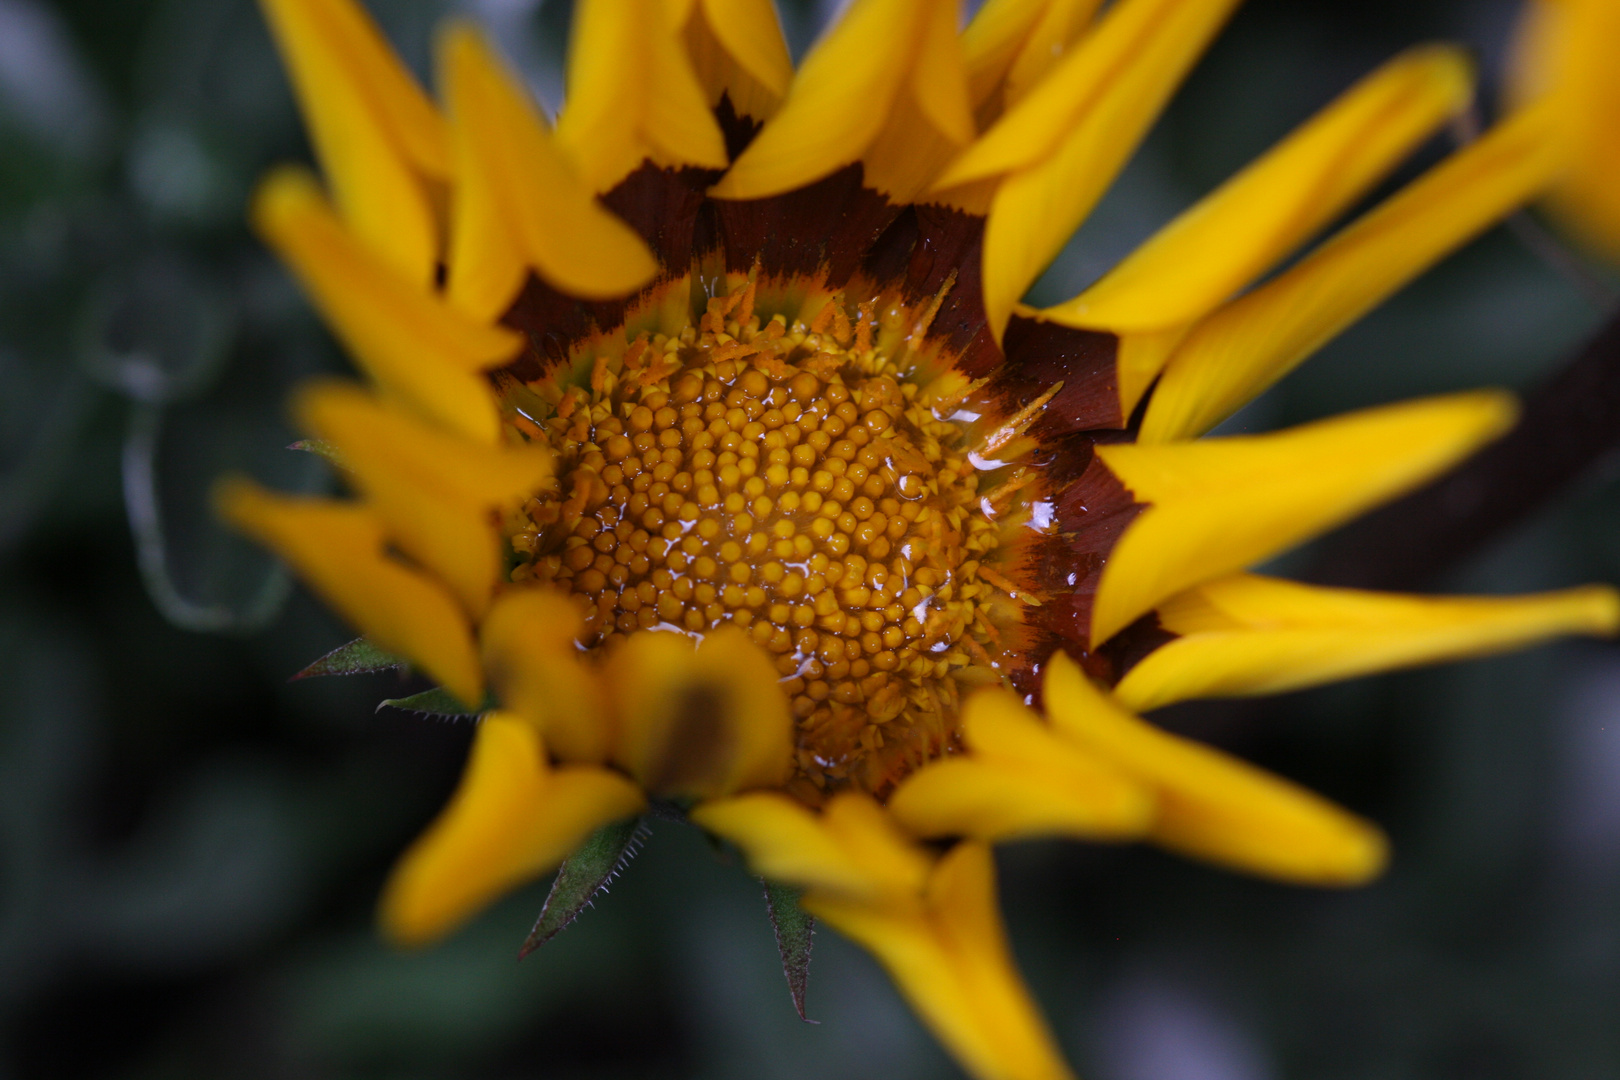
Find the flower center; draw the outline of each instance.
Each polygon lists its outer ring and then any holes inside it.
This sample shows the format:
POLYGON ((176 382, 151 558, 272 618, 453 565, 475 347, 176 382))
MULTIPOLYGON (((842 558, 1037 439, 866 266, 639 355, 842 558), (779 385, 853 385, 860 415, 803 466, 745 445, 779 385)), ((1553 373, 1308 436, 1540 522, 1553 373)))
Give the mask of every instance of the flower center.
POLYGON ((698 635, 730 622, 772 654, 798 723, 797 773, 790 789, 811 802, 848 783, 881 794, 907 772, 941 753, 954 735, 959 677, 987 677, 998 640, 978 559, 996 545, 997 527, 978 510, 977 473, 958 444, 961 430, 916 402, 917 390, 871 342, 870 309, 852 319, 835 304, 809 327, 753 315, 751 289, 712 301, 700 325, 676 336, 642 335, 620 357, 596 360, 587 384, 563 389, 508 384, 506 396, 515 425, 556 452, 561 489, 530 499, 508 527, 516 562, 511 579, 563 586, 587 602, 586 647, 606 647, 635 630, 675 629, 698 635))

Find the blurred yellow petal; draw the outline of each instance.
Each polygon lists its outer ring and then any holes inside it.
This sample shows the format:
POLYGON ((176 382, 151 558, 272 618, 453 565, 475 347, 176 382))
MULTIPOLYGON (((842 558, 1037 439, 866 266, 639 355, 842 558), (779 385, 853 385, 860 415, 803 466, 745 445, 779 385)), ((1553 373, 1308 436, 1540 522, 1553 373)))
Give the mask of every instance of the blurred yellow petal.
POLYGON ((261 5, 288 70, 321 165, 347 223, 375 254, 413 283, 425 287, 431 284, 439 249, 438 228, 423 177, 442 179, 448 175, 448 153, 443 121, 364 10, 351 0, 261 0, 261 5))
POLYGON ((655 0, 584 0, 575 6, 569 44, 565 103, 558 115, 557 144, 569 155, 587 186, 594 191, 605 191, 644 161, 647 151, 640 134, 649 75, 644 36, 667 25, 655 0))
POLYGON ((963 712, 962 733, 970 753, 938 760, 909 775, 888 798, 887 808, 904 827, 921 837, 962 836, 988 841, 1034 836, 1062 835, 1092 839, 1142 835, 1151 821, 1152 795, 1139 784, 1059 738, 1009 691, 989 688, 970 697, 963 712))
POLYGON ((488 385, 477 371, 508 361, 520 349, 522 338, 506 328, 478 324, 443 302, 405 281, 365 250, 345 231, 308 173, 293 168, 275 171, 262 183, 254 199, 252 217, 256 229, 293 269, 312 299, 359 364, 384 390, 408 403, 417 413, 469 438, 492 444, 500 431, 495 401, 488 385))
POLYGON ((1620 626, 1620 595, 1605 585, 1516 597, 1429 597, 1320 588, 1245 573, 1204 584, 1161 603, 1156 610, 1160 625, 1180 637, 1155 650, 1126 674, 1113 693, 1126 706, 1139 712, 1189 698, 1277 693, 1402 667, 1497 653, 1565 634, 1613 635, 1620 626))
POLYGON ((921 888, 932 860, 901 832, 893 818, 871 796, 859 791, 845 791, 829 800, 823 808, 822 819, 825 828, 860 865, 884 893, 895 896, 912 893, 921 888))
POLYGON ((386 555, 383 524, 371 511, 357 504, 324 499, 291 498, 270 493, 244 479, 223 482, 215 498, 221 516, 283 557, 311 587, 369 639, 384 650, 410 659, 467 705, 477 707, 483 700, 482 677, 465 614, 443 586, 386 555))
POLYGON ((1204 745, 1170 735, 1130 714, 1090 683, 1078 666, 1060 651, 1048 662, 1043 701, 1055 728, 1085 748, 1152 785, 1158 793, 1158 817, 1151 835, 1156 842, 1186 854, 1242 870, 1283 880, 1320 885, 1355 885, 1375 877, 1385 865, 1388 845, 1378 828, 1297 786, 1204 745))
POLYGON ((1071 1075, 1014 965, 995 900, 994 866, 987 846, 970 842, 957 845, 936 865, 919 909, 872 905, 812 892, 802 900, 804 908, 870 951, 884 966, 912 1007, 967 1071, 980 1080, 1063 1080, 1071 1075))
POLYGON ((707 91, 700 81, 682 41, 671 32, 649 32, 643 28, 642 33, 647 36, 648 77, 642 134, 655 150, 657 163, 673 166, 694 166, 717 169, 725 168, 729 161, 723 135, 710 108, 707 91))
POLYGON ((924 6, 921 18, 917 58, 911 72, 911 94, 926 119, 943 135, 959 146, 970 142, 977 134, 970 105, 962 49, 957 33, 957 5, 954 0, 937 0, 924 6))
POLYGON ((390 938, 403 945, 422 945, 442 937, 508 890, 556 867, 599 826, 634 814, 646 804, 641 792, 620 774, 589 766, 550 768, 537 730, 517 717, 495 711, 481 720, 459 788, 436 820, 398 862, 380 902, 380 923, 390 938))
POLYGON ((1545 111, 1521 112, 1454 155, 1337 234, 1277 278, 1227 305, 1198 325, 1170 359, 1146 413, 1140 435, 1142 442, 1160 442, 1191 437, 1206 431, 1286 374, 1323 344, 1429 266, 1530 199, 1547 183, 1561 161, 1545 111))
POLYGON ((538 727, 548 747, 560 760, 596 764, 607 760, 613 732, 594 674, 582 661, 578 641, 585 626, 578 599, 550 589, 510 589, 499 596, 480 626, 482 653, 491 684, 502 705, 538 727))
POLYGON ((458 169, 449 282, 451 299, 470 313, 487 320, 505 310, 523 279, 522 266, 531 264, 547 282, 572 295, 593 300, 630 294, 652 279, 658 268, 643 239, 597 201, 588 183, 576 174, 519 82, 506 71, 477 31, 465 24, 452 24, 441 37, 440 64, 451 115, 458 169))
POLYGON ((1161 372, 1164 365, 1191 328, 1186 324, 1157 330, 1119 334, 1116 365, 1120 403, 1119 416, 1130 417, 1144 394, 1161 372))
MULTIPOLYGON (((865 185, 885 194, 894 204, 912 201, 927 187, 941 168, 977 133, 969 104, 966 75, 956 28, 956 5, 953 0, 927 0, 921 8, 914 56, 910 59, 909 92, 901 92, 879 133, 861 157, 865 185)), ((895 64, 907 63, 903 55, 890 57, 895 64)))
POLYGON ((736 116, 762 121, 773 115, 785 97, 793 75, 793 65, 771 0, 687 0, 688 12, 680 12, 674 20, 678 26, 684 21, 685 42, 696 75, 706 90, 711 106, 718 106, 722 95, 728 98, 736 116))
POLYGON ((576 4, 569 48, 566 101, 558 120, 556 138, 591 191, 606 192, 651 155, 664 165, 724 168, 727 162, 723 137, 708 106, 707 96, 659 0, 581 0, 576 4))
POLYGON ((1032 167, 1052 157, 1094 112, 1137 114, 1151 100, 1153 114, 1234 7, 1234 0, 1124 0, 1111 8, 1078 49, 1073 50, 1037 88, 969 147, 935 183, 939 190, 1032 167))
POLYGON ((907 49, 895 45, 910 45, 919 39, 926 0, 854 0, 839 22, 826 33, 801 64, 785 102, 711 191, 717 198, 750 199, 779 194, 821 178, 859 159, 883 128, 907 79, 907 49))
POLYGON ((1163 600, 1187 588, 1253 564, 1296 545, 1424 482, 1507 429, 1517 414, 1511 395, 1476 391, 1365 410, 1275 433, 1156 445, 1122 444, 1097 447, 1095 454, 1146 509, 1128 525, 1102 570, 1091 618, 1091 642, 1100 643, 1163 600))
POLYGON ((710 798, 753 787, 772 786, 786 781, 791 765, 793 727, 787 700, 769 657, 738 628, 725 626, 705 635, 695 648, 692 636, 680 631, 641 631, 630 635, 609 657, 606 675, 620 713, 616 759, 651 792, 659 795, 710 798))
POLYGON ((1467 106, 1472 90, 1472 68, 1464 51, 1452 46, 1429 46, 1408 51, 1362 81, 1262 157, 1173 221, 1096 283, 1074 299, 1043 311, 1043 316, 1067 325, 1125 331, 1150 331, 1189 322, 1208 313, 1332 221, 1451 116, 1467 106))
POLYGON ((785 96, 793 76, 793 65, 774 5, 770 0, 700 0, 699 6, 707 22, 728 53, 756 80, 779 99, 785 96))
MULTIPOLYGON (((970 100, 975 110, 981 109, 1001 90, 1004 79, 1026 44, 1034 28, 1052 4, 1052 0, 985 0, 962 33, 961 40, 965 66, 968 74, 970 100)), ((999 104, 993 111, 1000 114, 999 104)))
POLYGON ((1018 300, 1089 213, 1134 150, 1169 97, 1234 6, 1236 0, 1121 0, 1051 74, 949 167, 933 187, 938 191, 1005 174, 991 202, 984 240, 983 284, 986 313, 998 337, 1018 300))
POLYGON ((1074 45, 1088 27, 1101 5, 1100 0, 1050 0, 1040 18, 1034 25, 1006 74, 1002 89, 1004 107, 1013 107, 1040 84, 1074 45))
POLYGON ((867 871, 826 828, 819 816, 790 796, 762 792, 703 802, 688 813, 693 822, 739 847, 753 871, 769 880, 824 889, 843 896, 875 898, 881 890, 867 871))
POLYGON ((1620 175, 1620 67, 1614 63, 1614 43, 1620 40, 1620 6, 1609 0, 1532 0, 1521 7, 1523 22, 1516 37, 1509 92, 1519 106, 1544 99, 1557 123, 1559 144, 1566 162, 1548 196, 1549 207, 1570 235, 1611 260, 1620 262, 1620 193, 1614 178, 1620 175))
POLYGON ((403 551, 441 577, 475 616, 483 613, 501 570, 500 540, 489 511, 535 493, 552 475, 551 452, 542 446, 496 447, 471 443, 427 425, 352 384, 325 380, 305 385, 294 398, 294 413, 303 429, 337 448, 345 469, 403 551))

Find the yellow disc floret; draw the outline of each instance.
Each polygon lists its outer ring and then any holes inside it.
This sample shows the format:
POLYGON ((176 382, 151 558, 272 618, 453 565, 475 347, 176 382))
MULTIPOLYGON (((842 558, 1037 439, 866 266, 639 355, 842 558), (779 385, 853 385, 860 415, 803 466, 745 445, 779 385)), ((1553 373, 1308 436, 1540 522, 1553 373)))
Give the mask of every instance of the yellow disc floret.
POLYGON ((547 410, 540 395, 508 387, 515 426, 554 449, 563 487, 530 499, 509 526, 516 562, 511 578, 563 586, 588 604, 584 646, 611 648, 622 635, 658 628, 701 634, 730 623, 771 653, 798 722, 798 773, 791 788, 813 802, 829 787, 851 784, 879 793, 946 747, 954 736, 960 679, 987 675, 998 634, 979 601, 978 558, 995 544, 996 529, 978 509, 977 473, 958 443, 961 431, 916 402, 917 392, 870 343, 866 314, 851 320, 836 300, 811 326, 752 315, 752 289, 713 301, 700 326, 674 336, 643 335, 612 364, 598 360, 588 384, 569 386, 547 410))

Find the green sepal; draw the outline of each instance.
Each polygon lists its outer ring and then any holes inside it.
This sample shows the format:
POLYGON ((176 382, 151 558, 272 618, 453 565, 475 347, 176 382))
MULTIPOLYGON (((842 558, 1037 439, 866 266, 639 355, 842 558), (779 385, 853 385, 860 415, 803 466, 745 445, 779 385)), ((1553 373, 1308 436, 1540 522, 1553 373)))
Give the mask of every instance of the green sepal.
POLYGON ((470 708, 443 687, 436 687, 402 698, 391 698, 380 702, 377 708, 390 707, 403 711, 450 718, 470 718, 479 716, 496 708, 496 702, 488 696, 478 709, 470 708))
POLYGON ((362 636, 326 654, 292 676, 290 682, 316 676, 363 674, 408 667, 408 661, 384 650, 362 636))
POLYGON ((802 909, 799 902, 803 889, 761 879, 768 908, 791 997, 801 1020, 811 1024, 820 1023, 806 1017, 805 1001, 814 930, 814 917, 802 909))
POLYGON ((325 459, 332 464, 340 468, 346 468, 345 460, 334 445, 323 440, 310 438, 298 440, 288 445, 287 449, 298 450, 313 453, 325 459))
POLYGON ((561 865, 535 926, 519 951, 520 960, 548 941, 573 921, 598 893, 605 892, 609 883, 622 871, 649 835, 644 818, 634 817, 611 823, 597 830, 561 865))

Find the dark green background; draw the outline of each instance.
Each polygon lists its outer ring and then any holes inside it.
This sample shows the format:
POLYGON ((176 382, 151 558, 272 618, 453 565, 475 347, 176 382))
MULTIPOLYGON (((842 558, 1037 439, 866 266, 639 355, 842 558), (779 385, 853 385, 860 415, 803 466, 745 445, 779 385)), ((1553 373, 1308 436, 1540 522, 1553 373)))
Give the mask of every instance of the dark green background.
MULTIPOLYGON (((344 364, 287 279, 241 224, 249 185, 271 162, 308 156, 281 76, 250 0, 0 0, 0 1078, 927 1077, 956 1075, 868 958, 829 933, 817 937, 806 1026, 792 1013, 757 886, 689 829, 665 822, 614 891, 535 958, 514 962, 546 886, 525 887, 437 949, 401 956, 373 936, 371 905, 392 858, 431 816, 455 781, 469 728, 371 708, 401 688, 394 676, 287 683, 287 675, 349 635, 261 555, 218 529, 206 514, 206 484, 224 467, 246 468, 277 487, 315 489, 328 482, 312 457, 290 452, 280 404, 292 382, 344 364)), ((1071 1060, 1091 1080, 1620 1077, 1620 656, 1610 644, 1578 643, 1245 705, 1179 710, 1164 720, 1322 790, 1388 827, 1397 850, 1391 873, 1369 889, 1333 894, 1253 882, 1142 849, 1023 843, 1000 851, 1004 903, 1018 956, 1071 1060)), ((1366 70, 1410 43, 1442 37, 1470 42, 1484 59, 1488 101, 1515 8, 1506 2, 1253 3, 1242 12, 1038 294, 1063 297, 1366 70)), ((1240 416, 1235 426, 1259 429, 1450 387, 1533 384, 1597 323, 1601 306, 1499 229, 1416 283, 1240 416)), ((1620 578, 1620 480, 1610 462, 1438 587, 1500 592, 1620 578)), ((567 3, 486 0, 504 45, 555 105, 567 3)), ((442 2, 378 0, 373 7, 419 69, 442 2)), ((787 13, 800 50, 818 18, 807 4, 787 13)))

